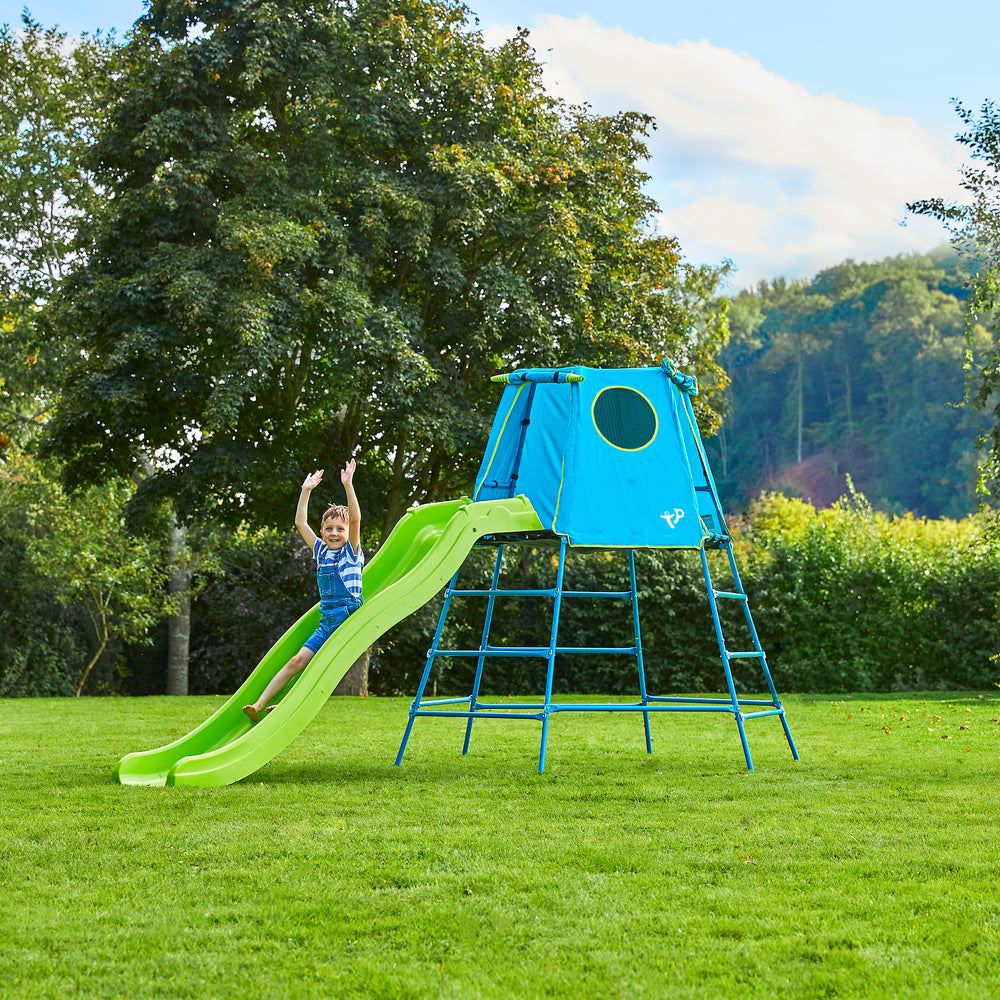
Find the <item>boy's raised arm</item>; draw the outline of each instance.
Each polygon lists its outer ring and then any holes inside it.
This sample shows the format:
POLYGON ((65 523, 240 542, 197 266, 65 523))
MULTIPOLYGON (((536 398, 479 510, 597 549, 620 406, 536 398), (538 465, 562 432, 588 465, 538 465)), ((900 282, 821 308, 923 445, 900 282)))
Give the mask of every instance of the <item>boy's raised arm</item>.
POLYGON ((350 459, 341 472, 341 479, 347 496, 349 520, 348 527, 348 538, 355 555, 360 551, 361 513, 358 500, 353 485, 353 478, 356 468, 356 460, 350 459))
POLYGON ((317 536, 308 524, 308 506, 311 493, 322 480, 323 470, 319 469, 308 476, 303 482, 297 504, 295 518, 295 524, 307 547, 313 550, 317 536))

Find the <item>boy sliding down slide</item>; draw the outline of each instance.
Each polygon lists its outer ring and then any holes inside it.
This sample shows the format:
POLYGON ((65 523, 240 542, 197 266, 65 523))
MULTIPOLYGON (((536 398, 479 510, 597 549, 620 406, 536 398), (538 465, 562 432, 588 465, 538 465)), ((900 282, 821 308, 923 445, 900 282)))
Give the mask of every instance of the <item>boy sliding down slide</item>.
POLYGON ((351 459, 341 472, 341 478, 347 497, 347 506, 332 505, 322 515, 319 538, 308 525, 308 507, 310 495, 322 480, 324 470, 318 470, 304 479, 296 508, 295 523, 305 543, 312 551, 317 565, 317 581, 320 597, 321 623, 299 651, 276 673, 256 702, 243 707, 243 711, 254 723, 274 708, 269 702, 305 667, 327 639, 362 603, 362 571, 364 556, 360 546, 361 513, 353 484, 356 461, 351 459))

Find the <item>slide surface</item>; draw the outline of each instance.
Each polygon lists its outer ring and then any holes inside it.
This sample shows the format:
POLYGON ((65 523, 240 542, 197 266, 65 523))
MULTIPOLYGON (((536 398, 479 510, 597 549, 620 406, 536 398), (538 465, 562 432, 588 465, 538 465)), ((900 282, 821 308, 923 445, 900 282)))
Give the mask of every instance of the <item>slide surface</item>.
POLYGON ((476 541, 486 535, 537 531, 543 528, 527 498, 520 497, 476 502, 464 499, 420 506, 408 511, 364 570, 364 604, 339 627, 302 672, 275 701, 275 710, 252 725, 242 711, 243 705, 254 702, 271 678, 314 630, 320 618, 318 604, 295 623, 268 652, 240 688, 222 707, 183 738, 161 748, 125 755, 114 770, 114 779, 123 784, 216 786, 234 782, 257 770, 284 749, 314 718, 350 667, 381 634, 432 599, 458 570, 476 541))

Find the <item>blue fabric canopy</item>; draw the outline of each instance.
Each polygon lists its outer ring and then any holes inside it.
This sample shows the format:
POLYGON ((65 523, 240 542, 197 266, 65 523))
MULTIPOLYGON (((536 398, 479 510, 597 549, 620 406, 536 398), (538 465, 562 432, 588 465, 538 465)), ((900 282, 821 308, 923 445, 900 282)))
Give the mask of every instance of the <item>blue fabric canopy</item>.
POLYGON ((577 367, 548 370, 528 369, 505 388, 477 478, 474 500, 527 495, 544 526, 577 546, 695 548, 727 531, 690 400, 697 383, 666 362, 660 369, 596 369, 577 367), (567 372, 581 377, 581 381, 564 380, 567 372))

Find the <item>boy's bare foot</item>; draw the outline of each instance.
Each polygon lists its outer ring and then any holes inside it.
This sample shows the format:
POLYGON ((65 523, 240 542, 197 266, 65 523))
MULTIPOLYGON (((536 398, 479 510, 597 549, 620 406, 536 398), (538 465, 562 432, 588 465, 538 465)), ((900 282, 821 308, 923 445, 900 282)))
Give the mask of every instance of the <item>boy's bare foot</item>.
POLYGON ((262 713, 252 705, 248 705, 243 707, 242 711, 246 714, 251 721, 255 723, 259 721, 262 716, 268 714, 273 710, 275 706, 267 706, 262 713))

